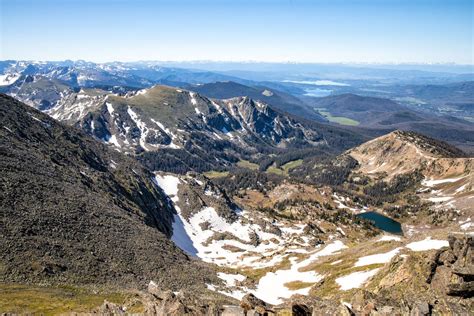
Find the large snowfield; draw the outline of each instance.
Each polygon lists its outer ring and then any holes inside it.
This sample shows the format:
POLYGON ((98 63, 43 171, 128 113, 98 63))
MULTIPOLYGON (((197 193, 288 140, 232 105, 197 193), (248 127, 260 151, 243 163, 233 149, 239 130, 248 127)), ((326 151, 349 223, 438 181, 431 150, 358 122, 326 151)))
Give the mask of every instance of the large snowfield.
POLYGON ((237 282, 243 280, 244 276, 221 273, 218 276, 225 281, 226 285, 234 289, 219 290, 216 285, 209 284, 208 288, 218 291, 226 295, 239 299, 247 293, 253 293, 258 297, 272 304, 280 304, 284 298, 288 298, 295 294, 307 295, 312 285, 322 279, 322 276, 312 271, 300 271, 304 268, 322 256, 331 255, 347 247, 338 239, 323 247, 317 247, 312 251, 307 250, 307 238, 300 236, 303 231, 304 225, 290 227, 275 223, 282 231, 282 236, 263 232, 258 224, 242 223, 241 219, 246 219, 247 211, 238 212, 240 219, 230 224, 219 216, 213 207, 206 207, 195 213, 187 220, 181 214, 180 208, 176 204, 179 200, 178 194, 181 181, 178 177, 171 175, 157 175, 155 179, 157 183, 174 204, 177 213, 174 218, 172 239, 176 245, 191 255, 196 256, 207 262, 211 262, 222 266, 243 268, 250 267, 255 269, 275 266, 282 262, 285 258, 289 257, 290 267, 267 273, 260 279, 255 289, 235 286, 237 282), (216 240, 208 241, 217 232, 224 232, 229 233, 239 239, 216 240), (256 246, 250 244, 250 232, 255 232, 262 241, 277 240, 278 242, 263 242, 256 246), (291 291, 285 284, 296 281, 307 283, 307 287, 291 291), (296 257, 290 254, 307 254, 307 259, 298 262, 296 257), (234 246, 240 248, 244 252, 234 252, 227 250, 225 246, 234 246), (300 244, 293 241, 297 238, 302 239, 306 243, 300 244), (207 228, 203 229, 203 223, 208 223, 207 228))

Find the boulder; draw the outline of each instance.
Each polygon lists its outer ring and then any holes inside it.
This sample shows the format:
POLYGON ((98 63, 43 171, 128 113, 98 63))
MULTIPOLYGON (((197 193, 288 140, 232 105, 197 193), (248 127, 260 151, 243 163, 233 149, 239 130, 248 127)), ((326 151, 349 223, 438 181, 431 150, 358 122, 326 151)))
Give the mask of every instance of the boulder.
POLYGON ((292 307, 292 315, 295 316, 311 316, 312 314, 312 309, 306 305, 304 304, 293 304, 292 307))
POLYGON ((353 316, 355 315, 352 310, 348 306, 344 304, 340 304, 339 309, 338 307, 337 315, 346 316, 353 316))
POLYGON ((99 310, 99 314, 107 316, 125 315, 126 314, 125 311, 122 306, 119 305, 114 303, 109 302, 105 300, 103 304, 101 306, 99 310))
POLYGON ((246 311, 248 311, 253 310, 259 314, 263 314, 268 311, 271 311, 269 304, 258 298, 252 294, 246 294, 242 299, 240 303, 240 306, 246 311))
POLYGON ((426 302, 416 302, 412 308, 410 312, 410 316, 420 316, 431 315, 431 310, 430 305, 426 302))

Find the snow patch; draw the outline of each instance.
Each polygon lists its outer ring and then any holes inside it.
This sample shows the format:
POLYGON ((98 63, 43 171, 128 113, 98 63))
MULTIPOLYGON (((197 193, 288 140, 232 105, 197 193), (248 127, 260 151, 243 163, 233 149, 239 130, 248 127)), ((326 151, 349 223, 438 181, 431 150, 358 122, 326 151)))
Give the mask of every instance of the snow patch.
POLYGON ((427 237, 427 238, 421 241, 413 242, 406 245, 406 247, 414 251, 424 251, 429 250, 438 249, 449 246, 449 245, 448 241, 442 240, 435 240, 430 238, 432 237, 427 237))
POLYGON ((395 255, 397 255, 401 248, 397 248, 393 250, 385 253, 383 253, 377 254, 360 257, 354 266, 356 267, 369 265, 374 264, 388 263, 395 255))
POLYGON ((0 86, 5 86, 10 85, 14 83, 20 78, 21 74, 18 73, 14 74, 9 73, 1 75, 0 76, 0 86))
POLYGON ((119 148, 121 147, 120 143, 119 143, 117 138, 115 134, 113 135, 111 135, 107 141, 109 144, 113 144, 115 146, 119 148))
POLYGON ((197 101, 195 97, 195 93, 193 92, 189 92, 190 98, 191 98, 191 102, 193 105, 197 105, 197 101))
POLYGON ((241 282, 246 279, 246 277, 240 274, 229 274, 221 272, 220 272, 216 274, 219 278, 225 281, 226 285, 230 287, 235 286, 237 282, 241 282))
MULTIPOLYGON (((186 224, 180 214, 181 212, 180 208, 176 205, 174 205, 175 209, 178 214, 174 214, 174 219, 172 224, 173 232, 171 239, 178 247, 193 256, 197 256, 197 250, 194 246, 193 242, 188 233, 186 229, 186 224)), ((178 186, 181 181, 178 177, 171 175, 156 175, 155 179, 158 186, 162 188, 166 195, 175 203, 179 201, 178 192, 178 186)))
POLYGON ((114 109, 111 103, 107 102, 106 101, 106 106, 108 111, 111 116, 113 116, 114 110, 114 109))
POLYGON ((465 223, 461 225, 460 226, 461 229, 463 230, 467 230, 471 227, 474 226, 472 222, 469 222, 465 223))
POLYGON ((367 271, 355 272, 345 276, 337 278, 335 281, 340 287, 340 289, 344 291, 360 287, 368 281, 368 279, 375 275, 380 269, 379 268, 367 271))
POLYGON ((389 235, 385 235, 383 236, 376 241, 380 241, 378 242, 382 241, 401 241, 401 237, 397 236, 389 235))
POLYGON ((116 169, 117 165, 117 163, 113 160, 111 160, 109 166, 114 169, 116 169))
POLYGON ((172 175, 166 175, 162 176, 158 174, 155 178, 158 185, 162 188, 166 195, 168 195, 174 202, 178 201, 178 186, 181 180, 177 177, 172 175))
POLYGON ((465 190, 467 186, 467 184, 465 184, 463 185, 454 191, 457 193, 461 192, 465 190))
POLYGON ((435 186, 439 184, 447 183, 451 183, 456 182, 464 178, 466 176, 461 176, 463 177, 453 178, 441 179, 437 180, 431 179, 426 179, 422 181, 422 185, 423 185, 427 187, 431 187, 435 186))
MULTIPOLYGON (((193 256, 197 256, 198 251, 194 246, 193 242, 186 230, 185 224, 181 218, 180 214, 175 214, 173 224, 172 223, 173 233, 171 239, 179 248, 183 250, 187 253, 193 256)), ((180 213, 181 209, 177 206, 174 208, 180 213)))
POLYGON ((428 200, 432 202, 443 202, 448 201, 454 198, 449 196, 444 196, 442 197, 430 197, 426 200, 428 200))
POLYGON ((278 270, 274 272, 269 272, 259 280, 256 290, 251 292, 261 299, 272 304, 278 304, 282 303, 284 298, 288 298, 295 294, 308 295, 308 294, 312 286, 296 290, 290 290, 284 284, 295 281, 299 281, 311 283, 315 283, 322 279, 322 276, 313 271, 309 271, 301 272, 300 270, 313 262, 320 257, 330 255, 348 247, 338 240, 330 244, 320 251, 314 253, 306 259, 300 262, 296 262, 296 258, 290 258, 291 268, 287 270, 278 270))

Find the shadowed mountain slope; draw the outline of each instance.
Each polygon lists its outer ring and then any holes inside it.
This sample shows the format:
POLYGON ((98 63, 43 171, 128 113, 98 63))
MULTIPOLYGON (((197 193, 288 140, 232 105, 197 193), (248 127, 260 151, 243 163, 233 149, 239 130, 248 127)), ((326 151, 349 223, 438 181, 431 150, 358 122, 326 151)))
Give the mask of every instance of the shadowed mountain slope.
POLYGON ((0 260, 1 282, 40 282, 56 284, 107 284, 123 288, 145 286, 151 279, 164 288, 177 289, 193 286, 202 286, 215 275, 203 265, 190 259, 169 240, 174 209, 170 206, 167 198, 152 180, 153 175, 138 163, 118 153, 74 128, 65 126, 46 115, 5 95, 0 95, 0 193, 0 250, 3 255, 0 260))

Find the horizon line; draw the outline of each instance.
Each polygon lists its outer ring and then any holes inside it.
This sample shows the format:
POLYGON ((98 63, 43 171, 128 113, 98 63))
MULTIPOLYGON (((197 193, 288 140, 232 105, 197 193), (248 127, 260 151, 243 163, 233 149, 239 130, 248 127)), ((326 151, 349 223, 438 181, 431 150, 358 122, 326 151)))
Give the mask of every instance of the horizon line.
POLYGON ((121 60, 95 61, 78 58, 79 59, 70 59, 70 58, 54 60, 38 59, 22 59, 6 58, 0 60, 2 62, 10 61, 39 63, 46 62, 65 62, 69 61, 74 62, 82 62, 98 64, 117 63, 175 63, 194 63, 198 64, 209 63, 232 63, 253 64, 251 63, 260 64, 306 64, 339 65, 424 65, 429 66, 429 65, 469 66, 474 67, 474 61, 472 64, 466 63, 460 63, 451 61, 435 62, 403 62, 387 61, 383 62, 367 61, 345 61, 335 62, 313 61, 276 61, 254 60, 219 60, 215 59, 181 60, 144 59, 130 60, 125 61, 121 60))

